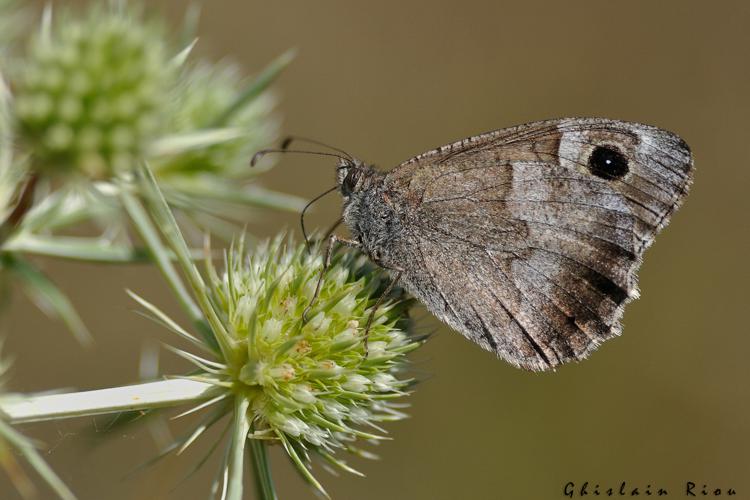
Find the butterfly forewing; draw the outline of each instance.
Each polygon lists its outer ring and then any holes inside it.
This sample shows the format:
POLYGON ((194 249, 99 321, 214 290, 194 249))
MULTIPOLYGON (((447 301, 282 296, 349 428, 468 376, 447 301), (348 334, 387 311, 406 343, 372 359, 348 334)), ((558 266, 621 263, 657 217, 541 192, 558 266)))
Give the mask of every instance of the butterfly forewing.
POLYGON ((481 135, 427 152, 395 168, 384 177, 384 192, 402 220, 403 234, 390 250, 392 256, 400 253, 410 262, 402 275, 403 284, 439 318, 475 342, 517 366, 534 370, 549 369, 567 361, 582 359, 603 341, 620 333, 620 320, 624 305, 637 295, 636 274, 644 251, 683 200, 692 179, 692 159, 686 143, 672 133, 645 125, 602 119, 563 119, 534 123, 481 135))

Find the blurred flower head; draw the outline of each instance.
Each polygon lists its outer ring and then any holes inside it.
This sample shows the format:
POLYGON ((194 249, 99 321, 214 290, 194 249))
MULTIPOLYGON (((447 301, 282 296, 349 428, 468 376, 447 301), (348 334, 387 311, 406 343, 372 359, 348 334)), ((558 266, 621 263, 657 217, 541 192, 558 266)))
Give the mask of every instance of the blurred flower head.
POLYGON ((248 160, 255 152, 271 143, 277 137, 278 120, 272 113, 275 100, 269 92, 262 92, 245 102, 239 102, 251 81, 244 81, 240 68, 230 63, 211 64, 200 62, 185 69, 176 90, 168 125, 171 133, 180 134, 200 130, 223 128, 235 131, 234 138, 200 148, 189 150, 154 164, 155 174, 168 184, 175 176, 184 177, 221 174, 226 178, 245 178, 257 172, 248 168, 248 160))
POLYGON ((241 229, 241 225, 225 223, 232 220, 245 226, 253 214, 246 209, 252 207, 299 211, 305 203, 295 197, 263 188, 253 183, 256 176, 266 170, 272 164, 263 162, 258 168, 250 168, 249 160, 255 152, 267 146, 277 137, 279 121, 274 109, 276 98, 267 88, 294 57, 292 50, 275 59, 260 73, 252 78, 243 78, 237 66, 226 62, 215 64, 203 62, 188 65, 182 70, 167 117, 169 134, 152 143, 150 164, 170 205, 177 208, 199 227, 228 240, 241 229))
POLYGON ((57 172, 79 172, 91 178, 108 178, 118 171, 130 168, 146 149, 149 141, 163 129, 162 110, 169 99, 177 67, 171 62, 164 32, 158 24, 147 23, 136 14, 121 8, 94 7, 82 18, 66 12, 31 38, 27 56, 18 70, 15 107, 19 128, 19 137, 31 152, 35 169, 57 172))
MULTIPOLYGON (((137 2, 96 2, 81 12, 65 8, 59 13, 46 8, 38 29, 29 32, 27 50, 9 62, 0 61, 0 189, 0 242, 6 255, 11 253, 19 275, 26 278, 33 300, 63 319, 80 339, 89 337, 80 318, 66 296, 22 255, 32 254, 100 262, 138 262, 146 256, 132 237, 131 223, 137 215, 128 211, 123 200, 126 180, 139 165, 151 164, 168 201, 192 235, 208 231, 227 240, 252 218, 251 206, 298 211, 304 204, 296 197, 250 184, 260 169, 248 168, 250 154, 276 136, 278 125, 268 87, 292 58, 291 52, 282 55, 252 79, 241 78, 237 66, 191 61, 193 16, 186 16, 184 39, 178 47, 157 16, 144 16, 137 2), (30 202, 21 220, 1 226, 26 191, 30 202), (66 231, 85 222, 95 235, 70 237, 66 231)), ((15 11, 17 1, 0 0, 0 29, 15 11)))
MULTIPOLYGON (((142 15, 139 9, 117 2, 106 6, 94 5, 82 16, 67 10, 53 17, 48 9, 41 29, 31 37, 25 57, 11 72, 18 143, 23 154, 31 157, 31 170, 46 174, 78 174, 85 179, 110 182, 144 162, 150 163, 171 206, 200 228, 225 237, 237 231, 237 221, 247 224, 249 206, 299 211, 303 203, 297 198, 249 184, 269 163, 249 169, 250 156, 276 138, 279 122, 273 113, 274 99, 267 89, 282 69, 292 60, 292 52, 285 53, 254 78, 243 78, 237 65, 188 61, 194 42, 175 48, 162 24, 142 15)), ((105 186, 94 191, 101 204, 116 205, 107 199, 118 191, 105 186)), ((83 182, 73 187, 79 197, 83 182)), ((111 219, 104 226, 113 227, 111 219)))

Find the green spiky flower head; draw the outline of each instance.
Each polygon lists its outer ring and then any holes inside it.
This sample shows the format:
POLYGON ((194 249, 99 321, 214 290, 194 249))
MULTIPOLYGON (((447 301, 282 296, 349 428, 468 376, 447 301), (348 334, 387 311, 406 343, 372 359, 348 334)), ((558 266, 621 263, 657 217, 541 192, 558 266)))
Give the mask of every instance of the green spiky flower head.
POLYGON ((163 32, 158 26, 146 23, 136 14, 121 8, 94 8, 84 17, 69 15, 57 16, 57 20, 32 38, 26 58, 14 82, 17 94, 16 112, 21 138, 33 152, 35 168, 58 172, 77 171, 94 178, 106 178, 119 169, 129 168, 145 149, 148 141, 160 128, 160 110, 167 102, 175 67, 170 62, 163 32))
POLYGON ((341 469, 359 474, 336 455, 336 451, 346 451, 365 457, 374 455, 359 448, 358 442, 383 439, 381 423, 404 418, 399 400, 407 394, 414 381, 405 375, 406 355, 424 342, 408 332, 408 310, 411 302, 402 291, 394 292, 376 305, 388 283, 386 274, 360 254, 352 251, 337 253, 323 277, 319 293, 305 320, 303 313, 313 298, 323 262, 318 246, 308 252, 303 245, 292 249, 279 237, 248 252, 241 243, 232 247, 225 257, 225 269, 220 273, 208 261, 205 285, 193 266, 187 268, 194 284, 198 283, 214 336, 212 341, 202 341, 188 333, 154 306, 137 296, 133 296, 159 320, 187 339, 216 354, 215 361, 176 349, 177 353, 196 364, 203 373, 189 377, 216 385, 218 396, 208 404, 232 398, 234 404, 218 408, 214 422, 233 405, 236 429, 246 428, 235 437, 241 450, 249 438, 255 448, 269 442, 281 444, 305 479, 323 493, 323 488, 310 472, 310 461, 314 455, 341 469), (374 310, 369 335, 365 335, 367 323, 374 310))
POLYGON ((411 381, 403 376, 404 356, 421 343, 406 332, 409 301, 402 297, 386 300, 376 310, 365 347, 365 327, 377 299, 385 286, 385 275, 357 252, 344 252, 335 257, 305 323, 302 315, 313 296, 323 262, 319 251, 306 252, 303 246, 292 249, 285 248, 280 238, 248 254, 235 247, 229 254, 226 271, 221 275, 213 274, 210 286, 213 299, 225 313, 225 320, 238 340, 235 362, 226 367, 237 393, 251 402, 248 416, 257 437, 271 437, 280 441, 304 474, 308 474, 305 464, 309 449, 347 470, 345 464, 332 456, 335 450, 359 451, 355 443, 358 439, 379 439, 379 423, 404 417, 394 402, 404 396, 411 381))

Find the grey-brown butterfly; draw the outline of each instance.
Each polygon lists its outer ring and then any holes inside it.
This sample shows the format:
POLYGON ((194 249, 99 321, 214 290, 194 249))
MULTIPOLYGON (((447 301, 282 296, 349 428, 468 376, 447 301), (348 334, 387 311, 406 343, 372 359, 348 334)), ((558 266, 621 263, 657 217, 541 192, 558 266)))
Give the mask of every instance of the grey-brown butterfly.
POLYGON ((354 237, 350 241, 333 236, 329 248, 338 240, 361 249, 378 265, 391 271, 397 281, 438 318, 474 342, 516 366, 532 370, 547 370, 572 360, 585 359, 598 345, 622 332, 620 322, 625 304, 638 296, 637 273, 644 252, 683 201, 692 182, 693 164, 689 146, 675 134, 647 125, 597 118, 567 118, 532 123, 482 134, 423 153, 384 173, 349 156, 341 158, 337 171, 337 186, 343 197, 343 219, 354 237))

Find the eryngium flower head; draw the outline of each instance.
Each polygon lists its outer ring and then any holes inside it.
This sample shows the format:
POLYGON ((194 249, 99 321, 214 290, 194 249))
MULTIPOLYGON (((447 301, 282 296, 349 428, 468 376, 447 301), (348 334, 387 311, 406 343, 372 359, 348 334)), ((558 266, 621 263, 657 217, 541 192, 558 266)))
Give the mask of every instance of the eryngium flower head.
POLYGON ((60 16, 50 29, 43 30, 32 38, 28 52, 14 82, 17 96, 16 111, 21 139, 26 141, 33 154, 35 167, 58 171, 78 171, 95 178, 107 177, 117 170, 129 168, 146 147, 146 142, 160 127, 160 108, 167 101, 171 78, 176 70, 169 60, 164 34, 156 26, 145 23, 135 15, 121 8, 91 8, 86 17, 60 16))
MULTIPOLYGON (((192 302, 177 279, 169 279, 201 335, 197 338, 149 302, 131 294, 152 316, 188 342, 209 353, 209 358, 178 349, 172 350, 197 366, 198 370, 185 378, 214 385, 216 390, 199 392, 208 399, 183 414, 214 406, 195 431, 178 445, 181 451, 226 413, 232 412, 230 441, 222 474, 230 498, 241 498, 244 452, 250 447, 259 488, 271 495, 273 489, 266 457, 266 445, 269 441, 282 444, 300 473, 322 493, 322 487, 310 473, 308 452, 313 452, 346 471, 354 471, 332 453, 342 449, 365 455, 353 445, 359 439, 379 439, 379 422, 404 418, 396 401, 406 395, 412 383, 402 372, 406 354, 423 342, 407 333, 409 302, 400 291, 384 297, 386 274, 361 255, 350 251, 337 253, 321 274, 323 260, 317 245, 306 252, 305 247, 288 248, 280 237, 247 252, 242 239, 226 253, 224 271, 217 272, 207 251, 206 272, 202 276, 151 171, 144 165, 136 171, 138 183, 148 201, 152 216, 184 272, 197 303, 192 302), (320 294, 314 294, 320 282, 320 294)), ((155 244, 150 247, 167 260, 166 250, 155 244)))
MULTIPOLYGON (((175 348, 177 353, 196 364, 202 372, 189 378, 215 384, 220 394, 208 404, 232 398, 236 404, 218 408, 244 407, 242 426, 250 430, 248 439, 281 443, 305 479, 324 492, 309 470, 311 452, 343 470, 358 473, 333 454, 341 449, 366 457, 374 456, 358 448, 356 441, 383 439, 380 423, 405 418, 398 400, 405 396, 413 381, 404 374, 406 354, 421 345, 424 338, 417 338, 407 333, 409 300, 402 291, 394 292, 377 306, 367 340, 365 336, 366 324, 388 282, 385 273, 359 254, 351 251, 336 254, 322 281, 322 286, 306 321, 302 313, 313 297, 323 261, 318 246, 307 252, 303 246, 289 248, 278 238, 248 253, 241 243, 232 247, 225 258, 226 268, 220 275, 209 261, 204 295, 221 327, 217 345, 194 337, 141 297, 133 296, 159 320, 187 339, 213 352, 217 360, 208 360, 175 348)), ((239 446, 244 448, 246 440, 243 435, 239 446)))
POLYGON ((412 381, 402 375, 404 355, 421 344, 406 332, 408 300, 401 297, 385 301, 377 308, 365 347, 365 325, 384 286, 385 275, 360 254, 348 252, 335 255, 306 323, 302 318, 303 311, 312 298, 323 261, 318 251, 306 252, 302 246, 289 250, 277 239, 246 255, 236 247, 229 254, 226 271, 220 276, 214 273, 210 285, 213 300, 225 314, 225 321, 240 341, 236 347, 242 351, 239 361, 227 368, 237 392, 251 400, 249 417, 257 435, 270 434, 298 450, 312 449, 328 456, 337 449, 351 449, 356 438, 375 439, 379 422, 399 419, 404 416, 392 403, 403 395, 412 381))
POLYGON ((279 120, 273 113, 275 98, 266 90, 261 91, 250 100, 238 104, 252 81, 246 81, 239 67, 228 63, 212 64, 201 62, 186 69, 178 85, 168 126, 171 133, 178 134, 218 127, 232 128, 240 132, 237 138, 199 149, 191 149, 154 164, 156 174, 161 181, 169 183, 176 176, 182 177, 199 176, 206 174, 221 175, 229 182, 234 178, 246 179, 258 172, 248 168, 248 162, 253 153, 268 145, 276 138, 279 120))

